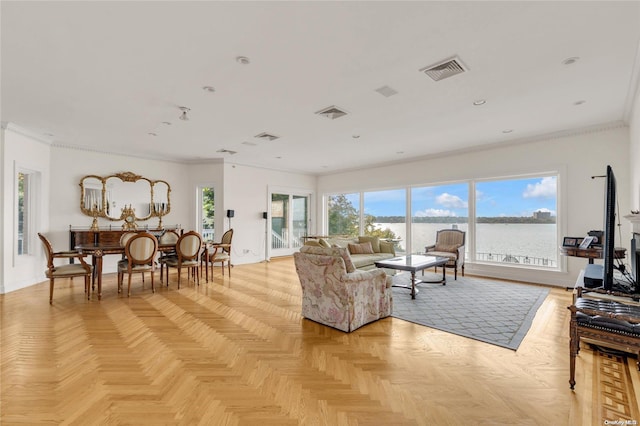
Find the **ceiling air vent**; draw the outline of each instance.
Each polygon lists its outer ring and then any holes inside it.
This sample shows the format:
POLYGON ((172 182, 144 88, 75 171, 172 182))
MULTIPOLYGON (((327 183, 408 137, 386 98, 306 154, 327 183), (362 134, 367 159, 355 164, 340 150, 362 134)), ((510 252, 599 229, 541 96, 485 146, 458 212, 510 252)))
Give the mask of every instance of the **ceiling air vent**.
POLYGON ((222 153, 226 153, 232 155, 237 153, 238 152, 226 149, 220 149, 215 152, 222 153))
POLYGON ((386 85, 374 90, 383 96, 385 97, 389 97, 394 95, 398 93, 396 90, 386 85))
POLYGON ((264 132, 263 132, 259 134, 254 136, 254 137, 259 139, 268 141, 272 141, 279 138, 279 136, 278 136, 264 132))
POLYGON ((334 119, 344 116, 348 114, 347 112, 335 106, 331 106, 331 107, 326 108, 316 112, 316 114, 320 115, 333 120, 334 119))
POLYGON ((420 69, 420 72, 423 72, 435 81, 439 81, 455 75, 463 73, 468 70, 464 65, 461 60, 457 57, 451 58, 433 65, 420 69))

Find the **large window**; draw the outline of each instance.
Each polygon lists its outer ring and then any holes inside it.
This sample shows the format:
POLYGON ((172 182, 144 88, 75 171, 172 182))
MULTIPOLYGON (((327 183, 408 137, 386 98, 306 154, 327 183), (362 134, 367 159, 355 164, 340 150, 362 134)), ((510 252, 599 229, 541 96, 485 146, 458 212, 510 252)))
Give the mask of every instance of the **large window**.
POLYGON ((425 246, 434 244, 437 231, 443 229, 458 229, 466 232, 465 248, 467 261, 529 267, 558 268, 558 228, 556 219, 558 207, 556 173, 537 176, 487 180, 476 180, 440 185, 413 187, 409 190, 411 211, 407 215, 407 189, 402 188, 389 190, 346 194, 335 194, 328 196, 328 235, 375 235, 395 241, 397 253, 417 253, 425 251, 425 246), (360 215, 360 205, 363 211, 360 215))
MULTIPOLYGON (((434 244, 438 230, 449 228, 459 229, 466 232, 468 228, 468 205, 469 183, 457 183, 447 185, 416 187, 411 189, 411 220, 412 252, 423 252, 426 246, 434 244)), ((468 241, 466 246, 468 250, 468 241)))
POLYGON ((375 236, 395 242, 395 248, 397 253, 406 253, 406 190, 402 189, 371 192, 366 192, 363 194, 364 202, 364 235, 375 236))
POLYGON ((557 267, 558 245, 558 233, 556 217, 557 207, 557 176, 540 176, 539 177, 485 181, 476 183, 476 260, 480 261, 530 265, 549 267, 557 267))
POLYGON ((347 236, 359 236, 360 225, 360 220, 359 207, 360 193, 353 193, 351 194, 344 194, 330 195, 328 198, 328 235, 332 236, 336 235, 347 236))

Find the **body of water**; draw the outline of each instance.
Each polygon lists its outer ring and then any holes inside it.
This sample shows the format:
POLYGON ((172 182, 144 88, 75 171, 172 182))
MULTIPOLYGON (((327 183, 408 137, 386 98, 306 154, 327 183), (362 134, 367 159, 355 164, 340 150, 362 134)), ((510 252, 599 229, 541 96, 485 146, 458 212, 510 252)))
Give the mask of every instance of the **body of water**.
MULTIPOLYGON (((557 224, 519 224, 481 223, 476 225, 476 249, 478 260, 489 260, 503 262, 505 256, 510 256, 522 263, 530 263, 553 267, 557 266, 558 256, 558 244, 556 232, 557 224), (541 259, 534 263, 533 259, 541 259)), ((406 242, 406 225, 402 223, 377 223, 377 227, 383 229, 390 229, 401 240, 398 244, 401 251, 422 252, 425 246, 434 244, 437 231, 443 229, 450 229, 453 225, 440 223, 416 223, 412 225, 412 231, 413 247, 407 251, 406 242)), ((462 231, 467 231, 467 223, 455 225, 462 231)), ((466 244, 468 252, 468 240, 466 244)))

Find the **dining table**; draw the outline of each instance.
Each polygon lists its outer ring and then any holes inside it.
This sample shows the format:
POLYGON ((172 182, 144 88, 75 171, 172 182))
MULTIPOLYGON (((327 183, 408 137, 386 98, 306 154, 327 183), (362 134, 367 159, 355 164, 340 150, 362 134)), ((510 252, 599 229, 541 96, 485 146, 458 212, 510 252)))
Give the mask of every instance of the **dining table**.
MULTIPOLYGON (((98 243, 76 244, 74 249, 83 254, 91 255, 93 268, 92 283, 92 291, 95 291, 97 283, 98 300, 101 300, 102 294, 102 280, 103 256, 117 254, 124 255, 125 251, 125 247, 118 244, 109 243, 105 244, 98 243)), ((176 243, 170 244, 158 244, 158 252, 170 252, 175 251, 176 243)), ((209 260, 208 249, 208 245, 203 242, 203 246, 205 262, 205 271, 206 282, 208 282, 208 264, 209 260)))

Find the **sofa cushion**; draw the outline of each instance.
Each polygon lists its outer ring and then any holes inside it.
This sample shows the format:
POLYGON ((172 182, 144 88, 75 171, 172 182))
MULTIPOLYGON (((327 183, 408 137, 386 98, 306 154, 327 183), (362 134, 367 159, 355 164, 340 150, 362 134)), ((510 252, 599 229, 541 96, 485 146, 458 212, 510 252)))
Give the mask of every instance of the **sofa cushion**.
POLYGON ((320 246, 327 248, 330 248, 331 246, 325 239, 321 238, 319 241, 320 246))
POLYGON ((442 252, 449 252, 453 253, 457 252, 457 251, 460 246, 456 244, 436 244, 435 249, 435 251, 442 252))
POLYGON ((352 244, 348 244, 348 249, 351 255, 352 254, 371 254, 375 253, 370 242, 365 242, 367 243, 352 244))
POLYGON ((345 264, 346 272, 350 273, 355 271, 356 269, 348 252, 346 249, 339 247, 333 248, 329 248, 306 245, 300 248, 300 252, 305 253, 320 255, 331 256, 341 256, 343 259, 345 264))
POLYGON ((375 262, 394 257, 391 253, 374 253, 372 254, 360 254, 351 256, 352 261, 355 267, 359 269, 371 269, 375 268, 375 262))
POLYGON ((366 236, 359 236, 358 239, 359 243, 363 243, 370 242, 373 250, 373 252, 378 253, 381 251, 380 248, 380 242, 378 237, 366 236))

